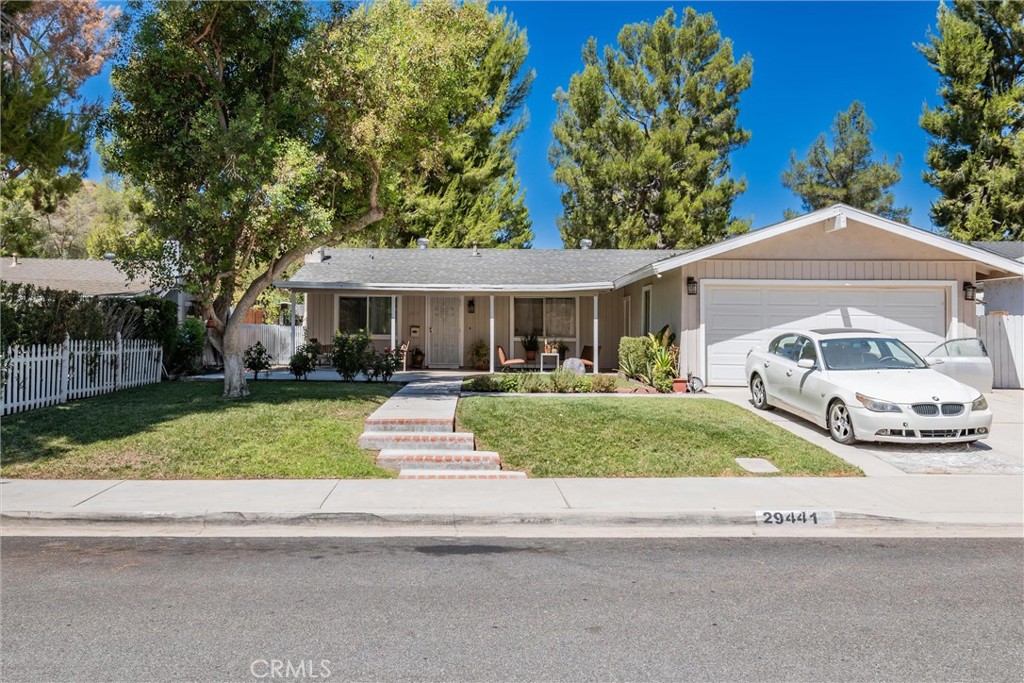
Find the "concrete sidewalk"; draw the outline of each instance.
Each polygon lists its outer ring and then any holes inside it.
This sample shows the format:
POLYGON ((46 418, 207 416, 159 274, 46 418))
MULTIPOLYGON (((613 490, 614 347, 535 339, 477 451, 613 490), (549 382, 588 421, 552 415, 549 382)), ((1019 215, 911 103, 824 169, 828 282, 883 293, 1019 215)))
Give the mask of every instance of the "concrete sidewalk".
POLYGON ((908 475, 899 477, 855 478, 814 478, 780 477, 645 479, 535 479, 515 481, 320 480, 169 481, 0 480, 0 507, 5 534, 33 524, 144 524, 242 527, 255 524, 298 528, 311 525, 343 527, 405 525, 512 527, 675 527, 726 526, 763 529, 755 520, 755 511, 817 510, 825 520, 834 512, 836 527, 869 523, 884 530, 915 525, 984 526, 1000 535, 1021 536, 1024 522, 1024 479, 1013 476, 908 475))

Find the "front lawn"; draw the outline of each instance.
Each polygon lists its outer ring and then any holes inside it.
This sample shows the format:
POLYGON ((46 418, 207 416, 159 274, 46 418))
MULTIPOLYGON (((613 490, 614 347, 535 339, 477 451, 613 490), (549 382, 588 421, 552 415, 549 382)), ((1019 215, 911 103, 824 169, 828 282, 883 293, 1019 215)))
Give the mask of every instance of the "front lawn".
POLYGON ((249 383, 251 396, 240 400, 223 400, 221 382, 165 382, 2 418, 2 475, 6 477, 47 478, 139 478, 162 479, 304 478, 369 478, 394 476, 374 465, 373 454, 356 446, 365 418, 398 389, 398 385, 328 382, 259 381, 249 383))
POLYGON ((459 401, 458 420, 461 430, 475 432, 478 450, 497 450, 507 468, 525 471, 532 477, 659 477, 752 475, 734 462, 736 457, 764 457, 781 470, 781 475, 832 476, 860 476, 862 471, 822 449, 737 406, 715 399, 601 397, 587 398, 533 398, 470 396, 459 401))

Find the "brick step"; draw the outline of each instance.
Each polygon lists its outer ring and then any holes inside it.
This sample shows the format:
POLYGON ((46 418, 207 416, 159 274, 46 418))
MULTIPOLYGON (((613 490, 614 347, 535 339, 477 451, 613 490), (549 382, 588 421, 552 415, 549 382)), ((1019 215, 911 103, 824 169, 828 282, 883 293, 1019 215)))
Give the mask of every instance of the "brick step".
POLYGON ((454 420, 450 418, 414 418, 376 417, 372 415, 364 422, 364 431, 371 432, 432 432, 441 433, 454 432, 454 420))
POLYGON ((468 432, 384 432, 366 431, 359 437, 358 444, 361 448, 372 450, 399 449, 427 449, 431 451, 471 451, 475 449, 475 439, 473 434, 468 432))
POLYGON ((525 479, 527 475, 523 472, 504 470, 437 470, 415 469, 402 469, 399 473, 398 479, 427 479, 431 480, 452 479, 525 479))
POLYGON ((486 451, 431 451, 427 449, 411 449, 385 449, 380 452, 376 460, 377 465, 384 468, 397 470, 414 469, 447 470, 453 469, 500 470, 501 461, 498 453, 486 451))

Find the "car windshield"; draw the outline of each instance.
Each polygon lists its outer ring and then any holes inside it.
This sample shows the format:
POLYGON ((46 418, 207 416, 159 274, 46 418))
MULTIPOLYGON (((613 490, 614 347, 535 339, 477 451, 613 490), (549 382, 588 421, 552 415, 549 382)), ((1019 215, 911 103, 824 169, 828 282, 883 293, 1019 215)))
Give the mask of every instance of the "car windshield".
POLYGON ((927 364, 901 341, 889 338, 842 338, 822 340, 820 344, 825 366, 831 370, 927 369, 927 364))

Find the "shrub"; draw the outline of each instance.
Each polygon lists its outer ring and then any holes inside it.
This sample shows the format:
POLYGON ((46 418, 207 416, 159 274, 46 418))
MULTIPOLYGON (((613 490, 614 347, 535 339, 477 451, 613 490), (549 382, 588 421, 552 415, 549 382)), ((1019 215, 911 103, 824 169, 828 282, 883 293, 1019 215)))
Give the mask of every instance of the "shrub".
POLYGON ((202 354, 205 346, 206 336, 205 322, 196 318, 186 318, 182 325, 176 331, 176 338, 171 353, 165 356, 165 365, 168 369, 168 374, 175 377, 182 375, 194 374, 200 371, 202 367, 202 354))
POLYGON ((521 391, 522 379, 525 375, 514 373, 506 373, 498 376, 498 385, 500 391, 510 393, 518 393, 521 391))
POLYGON ((311 339, 300 347, 310 358, 314 367, 319 364, 320 357, 323 353, 323 345, 315 338, 311 339))
POLYGON ((289 363, 289 370, 297 379, 307 380, 307 375, 315 369, 321 345, 317 342, 312 342, 298 346, 295 354, 291 356, 289 363))
POLYGON ((474 376, 465 381, 463 386, 466 391, 483 392, 494 392, 503 391, 500 381, 498 376, 492 375, 474 376))
POLYGON ((243 360, 245 367, 249 370, 254 372, 254 381, 258 380, 259 372, 269 370, 271 366, 269 353, 259 340, 255 344, 247 348, 243 354, 243 360))
POLYGON ((589 390, 596 393, 613 393, 616 388, 616 381, 614 376, 598 374, 596 375, 588 375, 591 385, 589 390))
POLYGON ((545 393, 550 391, 550 384, 547 377, 538 373, 524 373, 521 377, 519 391, 523 393, 545 393))
POLYGON ((619 370, 629 379, 640 379, 646 371, 650 361, 651 346, 649 340, 644 337, 621 337, 619 345, 619 370))
POLYGON ((398 350, 385 349, 383 353, 374 353, 374 369, 375 373, 382 378, 385 383, 388 383, 401 364, 401 352, 398 350))
POLYGON ((368 364, 368 352, 371 347, 371 342, 365 330, 361 330, 355 334, 336 333, 333 339, 332 364, 344 381, 351 382, 361 373, 369 375, 370 371, 368 364))
POLYGON ((563 368, 558 368, 549 375, 549 381, 551 390, 556 393, 571 393, 577 391, 580 384, 579 380, 582 376, 575 373, 571 370, 563 368))

